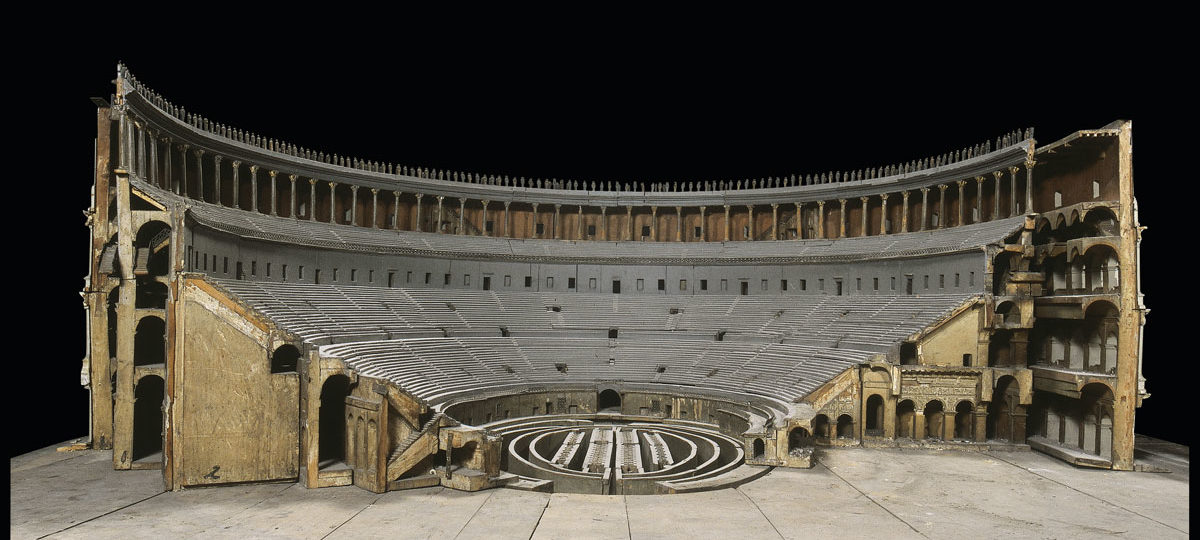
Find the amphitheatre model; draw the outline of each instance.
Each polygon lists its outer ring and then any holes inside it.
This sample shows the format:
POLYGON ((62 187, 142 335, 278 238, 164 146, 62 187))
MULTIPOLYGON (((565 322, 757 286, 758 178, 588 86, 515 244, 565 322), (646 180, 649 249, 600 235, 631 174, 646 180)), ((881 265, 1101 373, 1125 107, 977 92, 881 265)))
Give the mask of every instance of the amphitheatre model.
POLYGON ((91 445, 112 450, 115 469, 161 469, 166 488, 290 479, 312 488, 352 484, 376 492, 439 484, 469 491, 498 486, 591 493, 668 493, 728 486, 754 478, 771 466, 810 467, 814 449, 830 446, 930 446, 964 450, 1032 447, 1081 466, 1132 470, 1135 411, 1145 396, 1140 361, 1144 309, 1138 285, 1139 228, 1132 184, 1131 122, 1120 121, 1037 147, 1029 130, 942 155, 862 171, 743 180, 701 180, 644 186, 626 182, 531 179, 431 170, 323 154, 209 121, 168 102, 119 66, 113 98, 98 101, 96 171, 91 209, 91 266, 86 290, 90 346, 82 377, 91 394, 91 445))

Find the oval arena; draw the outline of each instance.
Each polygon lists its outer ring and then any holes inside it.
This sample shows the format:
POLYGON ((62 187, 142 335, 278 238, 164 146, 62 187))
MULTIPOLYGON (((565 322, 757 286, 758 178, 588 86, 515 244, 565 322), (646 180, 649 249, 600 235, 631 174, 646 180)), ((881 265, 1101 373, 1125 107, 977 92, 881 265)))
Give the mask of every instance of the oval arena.
POLYGON ((312 488, 352 485, 377 493, 438 485, 466 491, 503 487, 533 491, 629 495, 704 491, 749 483, 775 467, 809 468, 827 447, 920 447, 962 451, 1037 450, 1081 467, 1133 470, 1133 415, 1146 393, 1141 371, 1141 331, 1146 317, 1138 282, 1139 225, 1133 196, 1131 122, 1119 121, 1042 146, 1024 129, 955 151, 864 170, 739 180, 701 179, 664 183, 510 177, 359 160, 265 138, 186 112, 119 67, 112 99, 98 103, 97 156, 86 301, 90 328, 83 376, 91 394, 91 447, 111 451, 114 469, 161 469, 165 488, 287 480, 312 488))

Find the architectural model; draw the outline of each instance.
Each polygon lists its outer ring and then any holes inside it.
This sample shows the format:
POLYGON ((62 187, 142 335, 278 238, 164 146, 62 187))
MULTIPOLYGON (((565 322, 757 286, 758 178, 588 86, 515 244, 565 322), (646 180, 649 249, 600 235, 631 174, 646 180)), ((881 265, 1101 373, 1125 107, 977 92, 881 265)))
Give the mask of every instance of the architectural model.
POLYGON ((1080 466, 1132 470, 1135 410, 1146 396, 1141 375, 1141 331, 1146 317, 1138 282, 1140 226, 1133 192, 1131 122, 1119 121, 1040 146, 1026 129, 950 153, 865 170, 768 178, 657 183, 527 178, 427 169, 332 155, 261 137, 184 111, 118 66, 114 96, 97 102, 96 172, 89 215, 91 264, 85 291, 90 348, 82 378, 91 393, 91 446, 111 450, 115 469, 161 469, 165 488, 290 479, 312 488, 352 484, 375 492, 438 485, 469 491, 495 487, 602 494, 676 493, 737 485, 776 467, 811 467, 816 453, 829 446, 912 446, 968 450, 1030 447, 1080 466))

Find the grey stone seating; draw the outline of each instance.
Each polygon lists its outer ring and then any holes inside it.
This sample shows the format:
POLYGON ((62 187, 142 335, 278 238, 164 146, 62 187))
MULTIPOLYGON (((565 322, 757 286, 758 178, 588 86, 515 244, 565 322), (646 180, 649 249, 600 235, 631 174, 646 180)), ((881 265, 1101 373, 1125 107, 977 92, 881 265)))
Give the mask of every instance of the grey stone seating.
POLYGON ((184 198, 134 178, 133 184, 150 195, 168 202, 184 203, 190 207, 189 214, 201 225, 243 237, 326 248, 381 253, 424 253, 476 258, 615 259, 625 261, 647 260, 739 259, 769 262, 784 260, 835 258, 872 259, 890 256, 955 252, 999 241, 1017 230, 1024 223, 1022 216, 936 230, 854 238, 713 242, 574 241, 543 239, 517 239, 390 230, 278 217, 184 198))

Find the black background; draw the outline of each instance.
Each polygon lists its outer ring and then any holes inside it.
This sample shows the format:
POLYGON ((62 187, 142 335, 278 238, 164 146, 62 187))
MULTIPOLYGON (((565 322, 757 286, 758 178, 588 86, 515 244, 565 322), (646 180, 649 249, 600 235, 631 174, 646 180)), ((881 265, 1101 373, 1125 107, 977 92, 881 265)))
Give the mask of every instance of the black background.
POLYGON ((96 110, 89 97, 109 98, 119 59, 143 82, 177 104, 214 121, 325 152, 415 166, 531 177, 638 180, 750 178, 874 167, 925 157, 983 142, 1018 128, 1035 127, 1038 142, 1045 145, 1080 129, 1099 128, 1116 119, 1134 119, 1134 171, 1141 221, 1148 228, 1143 241, 1142 288, 1152 312, 1145 328, 1144 371, 1151 396, 1137 413, 1137 432, 1190 444, 1182 413, 1195 342, 1183 334, 1192 263, 1185 259, 1188 209, 1194 207, 1193 172, 1181 165, 1193 155, 1176 102, 1182 87, 1136 53, 1058 45, 955 50, 955 39, 920 50, 896 50, 891 43, 875 44, 869 54, 831 58, 825 44, 785 40, 747 45, 702 38, 619 50, 610 40, 580 47, 532 34, 468 41, 463 35, 415 36, 397 28, 393 41, 357 49, 324 50, 337 39, 299 29, 267 35, 232 35, 216 30, 208 37, 237 44, 237 50, 193 50, 185 46, 93 46, 17 59, 10 69, 9 132, 21 134, 20 154, 8 156, 7 181, 23 196, 5 199, 23 212, 21 225, 8 234, 21 240, 8 255, 11 306, 9 375, 11 456, 87 434, 87 393, 77 384, 86 342, 81 291, 88 268, 83 210, 89 206, 96 110))

